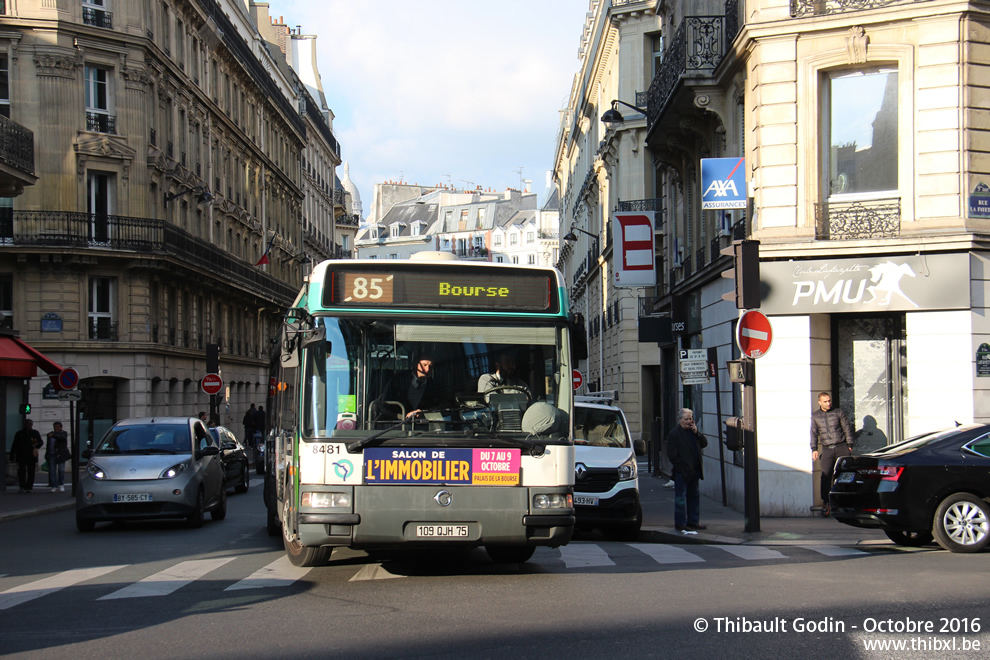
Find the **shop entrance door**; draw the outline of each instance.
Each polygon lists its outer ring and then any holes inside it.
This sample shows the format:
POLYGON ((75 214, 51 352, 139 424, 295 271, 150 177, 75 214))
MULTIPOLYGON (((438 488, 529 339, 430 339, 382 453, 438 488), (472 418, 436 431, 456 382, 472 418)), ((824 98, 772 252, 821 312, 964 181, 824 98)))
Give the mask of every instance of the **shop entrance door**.
POLYGON ((903 314, 860 316, 832 315, 833 381, 833 399, 846 413, 854 429, 855 439, 854 454, 866 453, 903 439, 904 421, 907 409, 906 350, 905 318, 903 314))

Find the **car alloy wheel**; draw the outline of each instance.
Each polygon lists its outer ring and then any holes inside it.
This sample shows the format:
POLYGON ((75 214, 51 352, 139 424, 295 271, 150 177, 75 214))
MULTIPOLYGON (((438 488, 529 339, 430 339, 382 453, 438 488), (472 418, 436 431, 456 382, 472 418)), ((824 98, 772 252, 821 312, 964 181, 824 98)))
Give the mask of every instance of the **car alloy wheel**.
POLYGON ((990 543, 990 506, 983 500, 968 493, 956 493, 943 500, 936 512, 933 528, 933 533, 940 546, 953 552, 970 553, 980 551, 990 543))

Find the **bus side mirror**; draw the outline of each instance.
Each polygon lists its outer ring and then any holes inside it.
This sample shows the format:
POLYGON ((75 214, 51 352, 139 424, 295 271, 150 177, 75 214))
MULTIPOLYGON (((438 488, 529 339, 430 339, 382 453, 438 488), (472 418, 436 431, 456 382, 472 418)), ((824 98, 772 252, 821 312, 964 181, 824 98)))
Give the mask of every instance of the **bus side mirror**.
POLYGON ((578 361, 588 359, 588 350, 587 337, 585 329, 585 324, 583 315, 576 313, 572 313, 569 320, 571 355, 573 361, 578 361))

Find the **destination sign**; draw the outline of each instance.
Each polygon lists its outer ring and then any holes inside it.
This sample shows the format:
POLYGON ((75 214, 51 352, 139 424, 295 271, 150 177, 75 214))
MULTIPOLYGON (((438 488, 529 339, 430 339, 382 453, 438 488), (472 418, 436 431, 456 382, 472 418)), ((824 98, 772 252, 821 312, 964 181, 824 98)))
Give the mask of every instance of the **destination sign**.
POLYGON ((506 309, 525 311, 557 313, 559 305, 555 278, 552 272, 533 269, 468 268, 460 267, 431 268, 417 263, 414 268, 401 266, 355 266, 348 268, 328 268, 323 296, 324 307, 391 307, 421 309, 457 309, 479 311, 506 309))

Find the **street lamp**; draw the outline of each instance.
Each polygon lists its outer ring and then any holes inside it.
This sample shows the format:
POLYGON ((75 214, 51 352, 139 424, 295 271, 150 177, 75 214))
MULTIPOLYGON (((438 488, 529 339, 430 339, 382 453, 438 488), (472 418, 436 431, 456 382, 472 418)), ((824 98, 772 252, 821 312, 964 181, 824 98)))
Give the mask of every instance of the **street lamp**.
POLYGON ((597 240, 600 237, 597 235, 582 229, 572 224, 568 233, 563 236, 563 240, 569 242, 576 242, 579 238, 574 234, 574 230, 582 233, 597 240))
POLYGON ((196 186, 194 187, 189 187, 179 192, 170 195, 166 193, 164 196, 164 204, 167 206, 169 202, 174 200, 188 193, 193 192, 197 193, 197 203, 201 205, 211 204, 214 200, 214 195, 204 186, 196 186))
POLYGON ((636 106, 617 99, 611 101, 611 108, 604 113, 601 118, 601 121, 607 125, 620 124, 624 124, 624 119, 617 107, 618 103, 624 105, 644 115, 647 115, 647 109, 637 107, 636 106))

